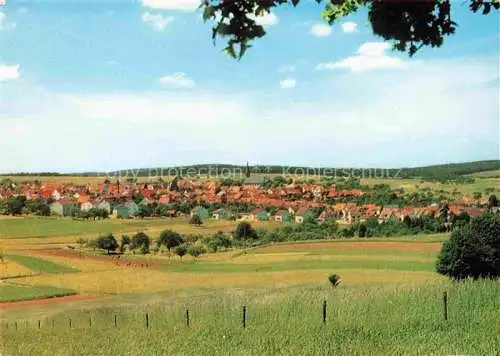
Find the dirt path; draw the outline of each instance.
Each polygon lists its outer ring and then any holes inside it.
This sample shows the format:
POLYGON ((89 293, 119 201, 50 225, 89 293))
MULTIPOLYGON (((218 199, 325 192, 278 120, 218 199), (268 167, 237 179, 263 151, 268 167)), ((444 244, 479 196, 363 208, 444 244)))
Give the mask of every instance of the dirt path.
POLYGON ((7 302, 0 303, 0 310, 9 310, 26 307, 35 306, 58 303, 76 302, 81 301, 92 300, 97 299, 103 297, 94 296, 74 295, 70 295, 72 296, 56 297, 43 299, 7 302))

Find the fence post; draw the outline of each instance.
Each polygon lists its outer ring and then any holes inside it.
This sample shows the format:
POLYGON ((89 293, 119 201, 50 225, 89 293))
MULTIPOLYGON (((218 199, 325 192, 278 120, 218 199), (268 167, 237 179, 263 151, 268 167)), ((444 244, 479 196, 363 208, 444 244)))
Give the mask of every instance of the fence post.
POLYGON ((242 319, 242 324, 243 328, 246 328, 246 324, 247 312, 246 306, 243 306, 242 319))
POLYGON ((15 321, 15 329, 17 332, 18 328, 17 321, 15 321))
POLYGON ((149 316, 147 312, 146 311, 145 318, 146 324, 146 328, 149 328, 149 316))
POLYGON ((190 325, 189 311, 188 307, 185 307, 185 318, 186 326, 189 327, 190 325))
POLYGON ((41 327, 41 322, 42 321, 38 320, 38 329, 42 328, 41 327))
POLYGON ((445 321, 448 320, 448 296, 446 291, 444 292, 443 293, 443 301, 444 313, 444 317, 445 321))
POLYGON ((327 303, 326 298, 324 301, 323 299, 322 312, 322 319, 324 324, 326 324, 327 307, 327 303))
POLYGON ((114 323, 116 329, 117 326, 117 316, 115 313, 114 318, 114 323))
POLYGON ((92 320, 90 315, 89 317, 89 328, 93 327, 92 326, 92 320))
POLYGON ((72 320, 73 319, 69 318, 69 327, 71 330, 72 326, 72 320))

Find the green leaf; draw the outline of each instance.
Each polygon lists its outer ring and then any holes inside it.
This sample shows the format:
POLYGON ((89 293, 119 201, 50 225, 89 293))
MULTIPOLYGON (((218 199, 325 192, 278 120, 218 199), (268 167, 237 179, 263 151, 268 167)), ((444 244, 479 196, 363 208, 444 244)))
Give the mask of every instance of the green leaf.
POLYGON ((235 50, 233 45, 231 44, 224 49, 224 52, 233 58, 237 58, 235 50))
POLYGON ((211 18, 214 17, 215 13, 215 9, 213 6, 207 5, 204 10, 203 13, 203 20, 206 21, 211 18))

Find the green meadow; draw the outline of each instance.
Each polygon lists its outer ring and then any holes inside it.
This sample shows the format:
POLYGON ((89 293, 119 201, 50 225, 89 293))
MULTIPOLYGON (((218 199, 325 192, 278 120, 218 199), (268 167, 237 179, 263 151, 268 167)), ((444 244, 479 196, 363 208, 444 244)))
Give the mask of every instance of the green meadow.
POLYGON ((489 281, 452 284, 444 282, 412 288, 398 288, 384 291, 383 286, 333 289, 328 285, 249 292, 244 295, 235 291, 169 304, 157 304, 153 306, 134 306, 72 311, 59 314, 51 318, 32 319, 28 324, 19 322, 23 326, 16 331, 12 322, 2 325, 3 351, 10 355, 102 355, 112 350, 113 355, 190 355, 354 355, 406 355, 410 354, 443 355, 465 354, 474 355, 497 355, 500 350, 499 300, 500 284, 489 281), (448 320, 444 320, 442 294, 447 289, 449 297, 448 320), (322 300, 327 302, 326 323, 323 323, 322 300), (247 307, 246 324, 243 328, 243 305, 247 307), (189 313, 189 326, 186 325, 185 306, 189 313))
MULTIPOLYGON (((437 355, 497 355, 500 351, 500 283, 495 281, 452 283, 435 272, 436 257, 447 234, 368 239, 348 239, 278 243, 251 248, 204 254, 198 258, 161 255, 136 255, 122 257, 136 264, 153 263, 155 268, 135 268, 117 265, 109 256, 96 257, 76 254, 51 255, 37 252, 37 248, 62 248, 70 244, 76 248, 74 230, 71 236, 53 236, 47 226, 44 237, 23 237, 30 232, 18 232, 9 224, 15 238, 3 238, 6 259, 35 273, 5 280, 0 286, 2 296, 0 306, 1 353, 8 355, 102 355, 110 352, 114 355, 358 355, 403 355, 414 354, 437 355), (82 299, 45 303, 32 302, 21 307, 4 302, 75 294, 80 294, 82 299), (343 282, 334 289, 327 278, 334 273, 341 276, 343 282), (448 320, 444 319, 443 294, 446 290, 448 297, 448 320), (323 322, 323 304, 326 300, 326 322, 323 322), (243 306, 247 311, 243 328, 243 306), (186 322, 186 308, 189 315, 189 327, 186 322), (15 249, 30 251, 23 254, 15 249)), ((63 220, 48 220, 51 224, 67 224, 63 220)), ((86 223, 69 221, 78 229, 86 223)))
POLYGON ((57 288, 50 286, 28 286, 12 284, 4 282, 5 283, 0 284, 0 302, 20 301, 25 300, 31 300, 48 298, 61 296, 65 296, 75 294, 74 292, 70 290, 57 288))

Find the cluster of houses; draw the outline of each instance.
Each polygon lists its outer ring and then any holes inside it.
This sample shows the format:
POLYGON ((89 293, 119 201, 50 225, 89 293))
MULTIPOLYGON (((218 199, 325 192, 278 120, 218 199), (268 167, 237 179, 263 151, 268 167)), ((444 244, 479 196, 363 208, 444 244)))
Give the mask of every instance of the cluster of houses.
MULTIPOLYGON (((443 213, 436 203, 430 206, 417 208, 410 206, 406 206, 401 208, 397 206, 382 206, 371 204, 358 205, 354 203, 340 203, 323 207, 323 210, 317 218, 313 210, 309 208, 300 208, 296 210, 292 208, 276 210, 273 214, 264 208, 256 208, 247 213, 243 213, 235 214, 224 208, 220 208, 214 211, 211 216, 206 208, 199 206, 195 208, 191 211, 191 215, 197 215, 204 219, 211 218, 217 220, 228 219, 232 219, 248 221, 271 221, 279 223, 288 222, 302 223, 308 219, 316 219, 321 223, 329 219, 335 220, 341 223, 350 224, 356 222, 363 222, 373 217, 377 218, 379 223, 386 222, 391 220, 398 221, 404 221, 405 217, 413 218, 420 217, 424 215, 433 216, 439 216, 443 213)), ((485 212, 485 208, 478 208, 457 204, 450 204, 446 217, 452 214, 455 215, 465 212, 472 217, 480 216, 485 212)))
MULTIPOLYGON (((197 179, 178 179, 174 186, 161 183, 148 183, 144 184, 112 182, 79 185, 75 184, 29 183, 0 187, 0 200, 6 200, 15 195, 23 195, 28 200, 40 199, 49 202, 51 214, 63 216, 71 216, 77 211, 89 211, 93 209, 106 210, 111 217, 122 218, 134 218, 143 206, 161 205, 170 206, 174 203, 190 203, 198 206, 190 213, 199 215, 202 219, 238 219, 252 221, 294 222, 301 223, 309 217, 315 216, 314 211, 323 210, 317 218, 320 222, 330 218, 347 223, 366 220, 375 216, 381 221, 387 221, 391 219, 403 220, 405 216, 419 216, 427 214, 439 215, 439 209, 436 204, 420 208, 409 206, 401 207, 370 204, 358 205, 354 203, 345 203, 335 202, 347 197, 358 198, 366 193, 358 189, 337 190, 335 186, 327 186, 311 184, 289 184, 270 189, 262 188, 262 177, 251 177, 242 185, 221 185, 216 182, 197 179), (234 203, 246 203, 258 207, 246 213, 233 214, 229 209, 221 208, 211 212, 201 206, 201 203, 227 205, 234 203), (270 207, 279 207, 279 210, 271 209, 272 213, 265 209, 270 207)), ((460 201, 449 205, 449 211, 456 215, 464 211, 472 216, 481 215, 485 209, 473 207, 473 201, 468 201, 466 196, 460 201)), ((176 216, 178 212, 167 209, 166 216, 176 216)))

